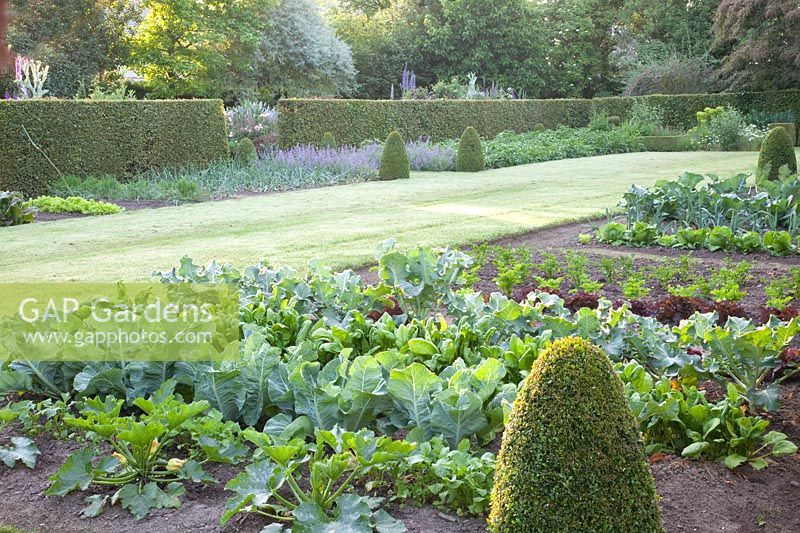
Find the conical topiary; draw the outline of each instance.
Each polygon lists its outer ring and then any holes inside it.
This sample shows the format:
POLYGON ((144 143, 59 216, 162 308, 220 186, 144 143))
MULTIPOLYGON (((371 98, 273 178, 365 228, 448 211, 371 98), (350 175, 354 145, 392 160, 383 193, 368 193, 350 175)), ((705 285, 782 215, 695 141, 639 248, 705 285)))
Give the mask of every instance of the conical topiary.
POLYGON ((243 138, 237 142, 234 157, 237 162, 244 165, 249 165, 255 162, 258 157, 255 146, 249 138, 243 138))
POLYGON ((484 154, 480 138, 476 130, 472 127, 467 127, 462 134, 459 144, 456 161, 456 170, 460 172, 475 172, 485 170, 484 154))
POLYGON ((546 130, 546 127, 541 123, 537 123, 536 125, 535 123, 534 130, 536 132, 542 132, 546 130))
POLYGON ((320 143, 320 147, 325 148, 330 148, 328 149, 336 148, 337 146, 334 136, 331 132, 325 132, 320 143))
POLYGON ((792 173, 797 172, 797 162, 795 153, 790 136, 783 127, 776 127, 769 132, 763 143, 759 154, 758 165, 758 175, 760 178, 777 179, 779 175, 779 171, 782 166, 787 165, 792 173))
POLYGON ((496 467, 489 520, 490 531, 507 533, 558 531, 634 531, 644 533, 663 532, 654 484, 645 455, 638 426, 626 399, 622 384, 602 350, 580 338, 564 338, 556 341, 540 355, 521 387, 504 433, 496 467))
POLYGON ((399 132, 393 131, 388 136, 384 145, 379 170, 379 179, 384 180, 404 179, 410 177, 410 165, 403 139, 399 132))

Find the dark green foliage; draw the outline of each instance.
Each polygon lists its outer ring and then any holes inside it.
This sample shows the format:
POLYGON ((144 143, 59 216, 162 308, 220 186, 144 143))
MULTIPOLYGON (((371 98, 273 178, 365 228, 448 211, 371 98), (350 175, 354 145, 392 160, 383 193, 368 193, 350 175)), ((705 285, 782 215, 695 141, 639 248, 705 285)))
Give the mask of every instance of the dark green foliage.
POLYGON ((742 110, 773 112, 791 111, 800 118, 800 89, 759 93, 737 93, 674 95, 652 95, 640 97, 612 97, 588 99, 516 100, 357 100, 313 99, 281 99, 278 104, 279 115, 278 122, 279 142, 282 147, 318 143, 320 131, 336 131, 339 144, 356 145, 368 139, 383 138, 393 130, 397 130, 406 138, 430 137, 433 142, 457 138, 466 127, 473 126, 483 139, 491 139, 502 131, 529 132, 532 124, 540 123, 548 130, 560 125, 583 128, 594 114, 604 113, 625 119, 636 100, 642 101, 663 111, 664 126, 686 130, 696 125, 696 112, 706 107, 727 106, 742 110))
POLYGON ((138 171, 185 165, 203 165, 229 156, 222 102, 217 100, 147 101, 17 100, 0 102, 0 189, 19 190, 29 196, 47 194, 48 184, 63 174, 127 177, 138 171))
POLYGON ((783 127, 789 135, 793 147, 796 145, 797 138, 796 129, 796 124, 793 122, 776 122, 774 123, 769 123, 767 127, 771 130, 777 127, 783 127))
POLYGON ((784 128, 778 127, 771 130, 763 142, 758 161, 758 173, 761 178, 777 179, 779 175, 779 171, 782 166, 787 165, 792 173, 796 173, 797 169, 797 162, 795 152, 789 135, 784 128), (769 167, 768 174, 765 174, 767 165, 769 167))
POLYGON ((639 140, 644 146, 646 151, 661 152, 667 152, 682 151, 682 142, 687 141, 688 137, 684 135, 676 135, 674 136, 644 136, 639 138, 639 140))
POLYGON ((365 140, 384 138, 395 129, 408 139, 429 137, 434 142, 458 138, 466 127, 473 126, 482 138, 489 139, 504 131, 510 130, 522 133, 530 130, 530 125, 540 122, 550 129, 560 124, 579 128, 588 123, 591 113, 591 101, 578 99, 562 100, 351 100, 319 99, 283 99, 278 102, 279 117, 278 122, 279 142, 282 147, 318 143, 320 131, 337 131, 337 142, 346 145, 357 145, 365 140))
POLYGON ((621 122, 621 118, 617 115, 613 115, 609 117, 609 121, 611 125, 616 127, 620 126, 621 122))
POLYGON ((707 107, 730 107, 740 110, 751 110, 774 113, 791 111, 800 118, 800 90, 740 93, 662 95, 651 95, 635 97, 616 97, 596 98, 592 100, 592 107, 595 112, 605 111, 610 115, 617 115, 625 120, 635 101, 641 101, 652 107, 659 108, 663 113, 663 126, 685 130, 697 125, 696 113, 707 107))
POLYGON ((475 172, 485 170, 485 165, 484 154, 479 135, 473 127, 467 127, 461 136, 456 161, 456 170, 460 172, 475 172))
POLYGON ((541 123, 537 123, 534 127, 533 131, 538 132, 546 131, 547 128, 541 123))
POLYGON ((539 356, 522 385, 506 428, 497 462, 489 521, 490 529, 497 532, 588 531, 617 531, 662 532, 654 483, 648 467, 637 423, 631 412, 620 380, 603 351, 580 338, 564 338, 555 342, 539 356))
POLYGON ((410 177, 410 165, 403 138, 399 132, 394 131, 389 134, 384 145, 379 170, 379 180, 385 180, 403 179, 410 177))
POLYGON ((123 9, 122 2, 102 2, 95 0, 62 0, 55 2, 47 0, 15 0, 8 35, 8 42, 14 51, 49 66, 49 74, 45 87, 48 91, 48 96, 74 97, 81 83, 87 86, 98 73, 111 70, 127 58, 126 34, 125 29, 127 20, 137 9, 132 6, 123 9))
POLYGON ((254 143, 248 138, 244 138, 239 140, 236 146, 234 157, 237 162, 243 165, 251 165, 259 158, 254 143))
POLYGON ((337 144, 333 135, 331 132, 325 132, 320 143, 320 147, 325 148, 336 148, 337 144))

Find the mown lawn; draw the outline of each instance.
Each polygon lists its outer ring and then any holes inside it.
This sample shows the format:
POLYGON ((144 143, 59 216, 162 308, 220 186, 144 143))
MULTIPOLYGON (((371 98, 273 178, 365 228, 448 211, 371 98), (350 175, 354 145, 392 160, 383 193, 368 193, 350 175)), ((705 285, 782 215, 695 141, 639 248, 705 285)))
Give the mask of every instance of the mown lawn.
POLYGON ((473 173, 413 173, 410 181, 372 182, 125 213, 119 215, 58 221, 0 229, 0 282, 84 280, 88 281, 147 280, 154 269, 167 269, 184 254, 204 262, 213 259, 243 266, 264 259, 274 264, 303 268, 311 258, 321 258, 334 267, 358 266, 371 260, 376 244, 390 236, 403 245, 421 244, 428 245, 461 244, 512 234, 602 214, 606 208, 613 208, 630 184, 650 185, 661 178, 673 178, 686 171, 726 175, 755 169, 756 152, 695 152, 687 153, 637 153, 558 161, 473 173))

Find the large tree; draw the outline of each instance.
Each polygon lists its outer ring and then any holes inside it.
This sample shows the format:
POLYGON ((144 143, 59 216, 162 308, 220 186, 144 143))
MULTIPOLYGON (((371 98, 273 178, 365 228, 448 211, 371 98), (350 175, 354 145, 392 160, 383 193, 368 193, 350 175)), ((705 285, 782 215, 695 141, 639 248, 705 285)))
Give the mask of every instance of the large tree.
POLYGON ((235 97, 253 90, 255 85, 255 62, 257 51, 268 22, 264 15, 273 4, 273 0, 207 0, 200 2, 193 0, 143 0, 146 16, 137 31, 132 43, 132 66, 145 77, 145 82, 155 97, 184 97, 188 96, 217 97, 222 96, 235 97))
POLYGON ((262 38, 258 58, 258 80, 260 85, 268 88, 278 95, 335 95, 351 93, 355 85, 355 72, 350 47, 340 40, 322 16, 315 0, 281 0, 277 7, 270 12, 269 17, 272 23, 262 38))
POLYGON ((121 63, 127 56, 126 37, 124 29, 131 13, 129 2, 120 2, 108 0, 60 0, 56 2, 44 0, 11 0, 12 15, 8 33, 8 41, 14 52, 39 60, 50 66, 47 87, 50 95, 72 97, 82 82, 87 84, 98 74, 121 63))
POLYGON ((398 85, 403 67, 406 63, 417 70, 420 84, 434 81, 426 71, 419 45, 422 21, 419 12, 415 12, 403 4, 394 3, 385 9, 367 10, 336 9, 329 13, 331 24, 340 38, 350 46, 356 74, 357 85, 354 95, 361 98, 375 98, 384 99, 389 97, 392 84, 398 85))
POLYGON ((800 32, 797 27, 800 22, 800 3, 796 0, 722 0, 717 10, 713 26, 715 51, 722 57, 721 75, 731 88, 757 90, 776 89, 796 87, 800 84, 800 32))

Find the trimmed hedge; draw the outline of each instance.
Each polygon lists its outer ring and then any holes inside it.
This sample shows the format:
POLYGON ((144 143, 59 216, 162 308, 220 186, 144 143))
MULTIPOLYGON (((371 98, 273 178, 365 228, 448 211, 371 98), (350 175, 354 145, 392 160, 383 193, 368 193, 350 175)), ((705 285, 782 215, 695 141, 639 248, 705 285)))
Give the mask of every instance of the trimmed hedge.
POLYGON ((59 176, 53 165, 64 175, 95 176, 111 175, 121 179, 143 170, 185 165, 203 165, 217 159, 229 157, 223 103, 219 100, 123 101, 60 100, 0 100, 0 190, 19 190, 30 196, 47 194, 48 183, 59 176))
POLYGON ((316 144, 324 131, 337 131, 337 141, 341 144, 357 145, 366 140, 385 138, 392 130, 398 130, 407 139, 429 138, 434 142, 458 138, 465 127, 474 126, 481 138, 490 139, 503 131, 528 132, 538 123, 549 129, 562 125, 573 127, 585 127, 593 113, 603 113, 625 120, 635 100, 642 100, 663 110, 666 126, 687 129, 696 125, 696 112, 706 107, 733 106, 745 113, 753 110, 771 113, 791 111, 800 119, 800 89, 757 93, 736 93, 673 95, 653 95, 638 97, 609 97, 592 99, 512 100, 347 100, 325 99, 285 99, 278 102, 278 141, 283 148, 303 144, 316 144))
POLYGON ((574 127, 586 126, 591 115, 591 101, 579 99, 553 100, 347 100, 325 99, 285 99, 278 102, 278 139, 282 147, 316 143, 323 131, 337 131, 338 144, 357 145, 368 139, 384 139, 391 131, 398 130, 405 139, 414 140, 428 137, 434 142, 458 138, 467 127, 473 126, 482 138, 492 138, 502 131, 528 132, 538 122, 550 129, 562 124, 574 127))
POLYGON ((602 350, 583 339, 573 337, 556 340, 540 354, 521 386, 504 432, 496 466, 488 526, 495 533, 562 532, 628 532, 657 533, 663 531, 654 483, 647 462, 638 424, 628 404, 621 381, 602 350))
POLYGON ((800 90, 779 91, 748 93, 733 93, 670 95, 652 95, 636 97, 605 97, 592 100, 592 107, 595 112, 605 112, 610 115, 619 115, 624 121, 636 100, 645 101, 648 105, 662 109, 666 126, 687 129, 697 125, 696 112, 702 110, 706 107, 729 106, 746 113, 752 110, 770 113, 792 111, 800 120, 800 90))

